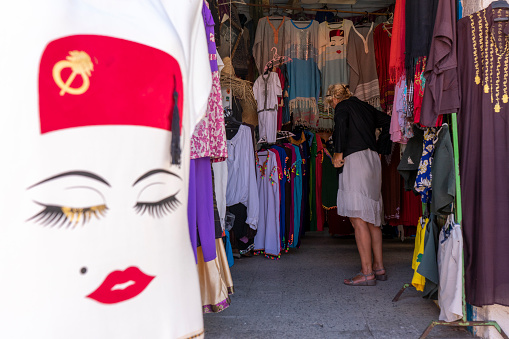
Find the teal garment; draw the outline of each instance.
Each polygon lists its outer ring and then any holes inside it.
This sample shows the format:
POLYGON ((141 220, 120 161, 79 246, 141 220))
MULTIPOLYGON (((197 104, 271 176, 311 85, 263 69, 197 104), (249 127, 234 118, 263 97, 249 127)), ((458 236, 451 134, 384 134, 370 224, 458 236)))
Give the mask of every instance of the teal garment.
POLYGON ((232 267, 234 264, 234 260, 231 243, 230 240, 230 236, 229 232, 225 230, 225 236, 223 239, 225 246, 225 250, 229 267, 232 267))
POLYGON ((302 175, 302 159, 300 154, 300 150, 298 146, 292 145, 295 150, 296 158, 294 164, 294 168, 295 172, 293 201, 294 205, 294 240, 290 248, 296 248, 299 242, 299 238, 301 222, 302 195, 302 184, 303 180, 302 175))

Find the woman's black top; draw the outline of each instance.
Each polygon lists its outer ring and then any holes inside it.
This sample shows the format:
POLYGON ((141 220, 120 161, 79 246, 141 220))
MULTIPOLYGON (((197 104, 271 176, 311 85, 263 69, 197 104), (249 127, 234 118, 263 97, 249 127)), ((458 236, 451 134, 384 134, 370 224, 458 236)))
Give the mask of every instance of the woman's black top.
POLYGON ((353 153, 367 149, 370 149, 381 154, 390 154, 392 146, 389 133, 391 117, 377 109, 353 96, 348 99, 344 100, 336 105, 334 119, 335 124, 333 136, 335 153, 343 153, 343 159, 353 153), (383 128, 377 142, 376 137, 376 128, 383 128))

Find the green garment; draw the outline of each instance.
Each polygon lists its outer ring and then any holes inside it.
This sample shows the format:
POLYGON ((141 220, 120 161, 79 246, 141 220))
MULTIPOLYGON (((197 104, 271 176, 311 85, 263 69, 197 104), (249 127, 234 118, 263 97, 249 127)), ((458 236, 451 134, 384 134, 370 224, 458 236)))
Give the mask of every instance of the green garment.
POLYGON ((325 154, 323 158, 322 169, 322 205, 326 210, 331 209, 337 207, 338 181, 338 176, 337 169, 333 166, 332 161, 332 153, 328 150, 324 150, 325 154))

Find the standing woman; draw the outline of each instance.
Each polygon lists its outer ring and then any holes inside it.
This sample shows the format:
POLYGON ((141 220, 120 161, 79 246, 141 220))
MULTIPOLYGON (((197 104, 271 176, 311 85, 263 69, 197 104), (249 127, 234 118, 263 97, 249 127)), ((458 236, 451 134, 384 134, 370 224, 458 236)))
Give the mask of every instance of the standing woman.
POLYGON ((384 219, 381 189, 381 162, 378 153, 388 154, 391 147, 389 137, 390 117, 366 103, 353 96, 346 85, 337 84, 329 86, 328 93, 328 99, 335 109, 335 125, 333 137, 335 151, 333 161, 335 167, 340 168, 337 207, 338 214, 349 218, 355 230, 355 236, 362 267, 361 272, 349 279, 344 280, 345 284, 353 286, 374 286, 377 280, 387 280, 387 275, 383 264, 382 247, 382 233, 380 227, 384 219), (376 133, 377 128, 383 128, 377 142, 376 133))

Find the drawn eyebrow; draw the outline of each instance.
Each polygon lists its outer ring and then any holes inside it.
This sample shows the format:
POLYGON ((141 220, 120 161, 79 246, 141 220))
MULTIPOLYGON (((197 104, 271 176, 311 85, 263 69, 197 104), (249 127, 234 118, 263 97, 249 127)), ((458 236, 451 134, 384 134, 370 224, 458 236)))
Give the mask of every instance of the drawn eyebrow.
POLYGON ((93 173, 85 171, 69 171, 71 172, 67 172, 59 174, 41 181, 27 188, 29 189, 46 182, 59 178, 67 176, 81 176, 96 180, 103 183, 109 187, 111 187, 111 186, 106 180, 99 176, 93 173))
POLYGON ((154 169, 156 170, 152 170, 144 174, 139 178, 136 180, 132 186, 134 186, 142 180, 143 180, 152 175, 160 173, 165 173, 176 177, 180 179, 182 178, 178 175, 172 172, 162 169, 154 169))

